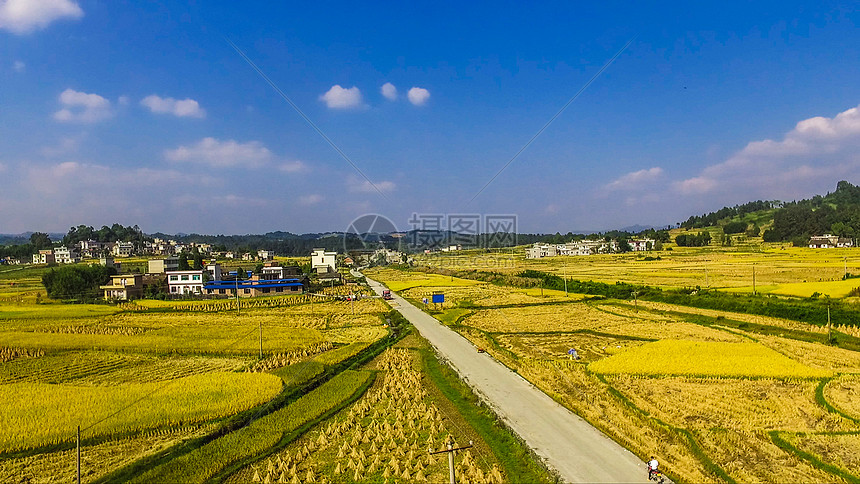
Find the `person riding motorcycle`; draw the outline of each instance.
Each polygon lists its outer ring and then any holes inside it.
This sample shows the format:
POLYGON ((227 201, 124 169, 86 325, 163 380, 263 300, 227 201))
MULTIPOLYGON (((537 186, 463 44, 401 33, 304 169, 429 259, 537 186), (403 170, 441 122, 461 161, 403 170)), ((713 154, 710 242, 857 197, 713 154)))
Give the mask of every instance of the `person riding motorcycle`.
POLYGON ((649 480, 651 479, 654 474, 659 472, 658 468, 659 464, 655 457, 651 455, 651 460, 647 463, 648 469, 648 476, 649 480))

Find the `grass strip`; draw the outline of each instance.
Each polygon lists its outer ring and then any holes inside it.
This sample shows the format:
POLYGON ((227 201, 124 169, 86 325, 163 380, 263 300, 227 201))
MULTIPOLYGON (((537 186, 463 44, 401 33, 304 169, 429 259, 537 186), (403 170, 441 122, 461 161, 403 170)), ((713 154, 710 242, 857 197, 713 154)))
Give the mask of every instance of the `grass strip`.
POLYGON ((860 419, 851 416, 846 414, 828 402, 824 394, 824 388, 834 378, 826 378, 821 380, 821 381, 815 390, 815 399, 817 403, 829 411, 855 423, 860 423, 860 419))
POLYGON ((824 462, 817 456, 799 449, 786 440, 781 437, 779 431, 774 430, 768 433, 772 441, 777 447, 806 461, 814 467, 818 469, 839 477, 852 484, 860 484, 860 478, 836 466, 824 462))
POLYGON ((507 429, 491 410, 481 404, 477 396, 457 376, 451 369, 443 365, 429 349, 423 347, 420 351, 425 372, 433 383, 489 446, 500 463, 509 482, 529 483, 552 482, 556 480, 531 451, 514 433, 507 429))
POLYGON ((130 482, 202 482, 211 478, 227 467, 237 462, 260 454, 273 447, 290 434, 321 417, 355 394, 359 390, 366 389, 368 381, 375 375, 371 373, 346 370, 290 405, 254 421, 242 429, 227 434, 193 451, 181 456, 138 476, 130 482))

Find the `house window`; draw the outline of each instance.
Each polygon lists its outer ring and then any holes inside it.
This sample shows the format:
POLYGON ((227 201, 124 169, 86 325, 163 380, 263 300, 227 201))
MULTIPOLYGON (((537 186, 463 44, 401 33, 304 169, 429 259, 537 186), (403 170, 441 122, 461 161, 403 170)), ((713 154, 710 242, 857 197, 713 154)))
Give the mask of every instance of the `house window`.
POLYGON ((170 281, 178 281, 178 276, 176 275, 171 275, 170 277, 170 281))
POLYGON ((251 293, 251 289, 247 288, 246 288, 243 290, 244 294, 249 294, 251 293))
POLYGON ((276 290, 276 292, 281 293, 279 292, 283 292, 283 287, 277 287, 276 290))
POLYGON ((182 275, 181 278, 182 281, 187 281, 189 280, 189 276, 187 275, 182 275))
POLYGON ((178 289, 176 286, 172 286, 171 288, 171 292, 174 293, 176 293, 178 289))
POLYGON ((226 292, 226 290, 224 289, 219 289, 219 294, 225 294, 226 292))
POLYGON ((201 276, 199 275, 193 275, 192 280, 195 281, 199 281, 201 278, 201 276))
POLYGON ((262 291, 264 293, 268 293, 270 292, 270 288, 263 288, 262 291))

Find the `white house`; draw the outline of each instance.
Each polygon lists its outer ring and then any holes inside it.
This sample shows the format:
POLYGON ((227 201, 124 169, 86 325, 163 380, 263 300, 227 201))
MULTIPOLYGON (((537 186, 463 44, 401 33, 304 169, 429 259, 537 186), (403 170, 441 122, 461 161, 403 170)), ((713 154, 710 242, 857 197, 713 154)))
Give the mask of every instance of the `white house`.
POLYGON ((132 255, 134 251, 134 244, 130 242, 116 242, 113 248, 113 254, 117 257, 128 257, 132 255))
POLYGON ((312 270, 313 270, 319 273, 323 273, 332 271, 336 271, 337 266, 336 262, 337 252, 327 252, 322 248, 315 248, 311 254, 311 260, 312 270))
POLYGON ((183 271, 167 271, 166 273, 168 280, 168 288, 169 294, 173 295, 202 294, 203 290, 203 270, 187 270, 183 271))
POLYGON ((649 251, 654 249, 655 245, 655 239, 644 238, 642 239, 634 239, 629 241, 630 246, 633 251, 649 251))
POLYGON ((76 247, 70 248, 63 246, 54 249, 55 262, 62 264, 70 264, 75 263, 81 261, 76 247))
POLYGON ((54 257, 53 250, 49 249, 44 249, 46 250, 41 250, 37 253, 33 255, 33 264, 47 264, 56 262, 54 257))
POLYGON ((264 261, 268 261, 273 259, 274 257, 274 252, 272 251, 261 249, 257 251, 258 258, 264 261))

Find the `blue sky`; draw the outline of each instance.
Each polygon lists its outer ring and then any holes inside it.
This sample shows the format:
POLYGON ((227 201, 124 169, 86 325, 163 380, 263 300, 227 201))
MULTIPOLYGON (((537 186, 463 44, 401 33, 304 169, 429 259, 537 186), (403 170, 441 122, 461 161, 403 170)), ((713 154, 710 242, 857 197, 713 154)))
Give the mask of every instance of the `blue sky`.
POLYGON ((860 183, 860 32, 856 10, 850 3, 628 3, 394 2, 387 4, 260 2, 134 2, 75 0, 0 0, 0 209, 0 234, 33 230, 65 232, 72 225, 137 224, 147 232, 237 233, 339 231, 363 213, 381 213, 405 230, 412 214, 516 214, 520 232, 604 230, 635 224, 667 224, 722 207, 757 199, 793 200, 834 189, 839 179, 860 183), (629 47, 475 199, 477 192, 632 38, 629 47), (229 44, 240 48, 368 178, 345 161, 229 44))

